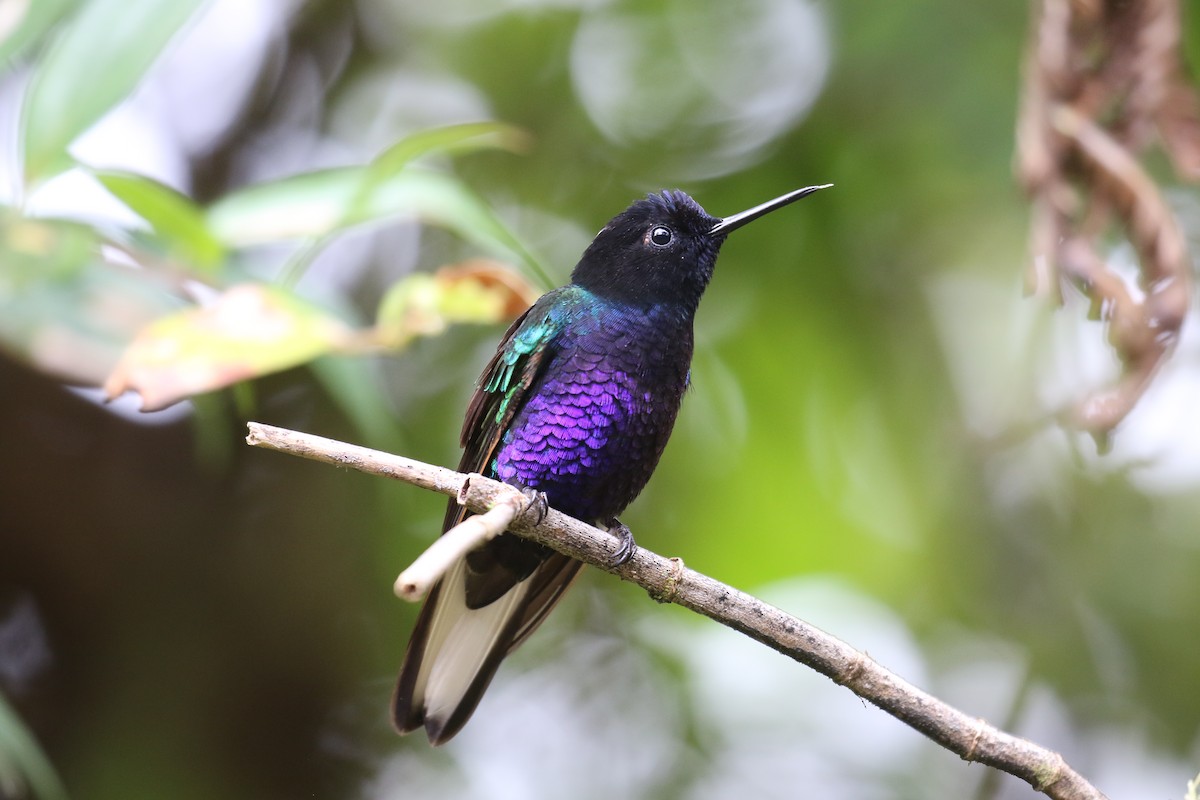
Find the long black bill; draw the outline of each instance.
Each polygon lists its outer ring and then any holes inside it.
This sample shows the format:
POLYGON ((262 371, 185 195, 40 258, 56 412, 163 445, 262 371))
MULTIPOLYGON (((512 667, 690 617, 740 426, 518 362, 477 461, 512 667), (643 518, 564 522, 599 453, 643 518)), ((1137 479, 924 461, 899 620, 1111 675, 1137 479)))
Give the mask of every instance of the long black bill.
POLYGON ((710 235, 720 234, 725 235, 768 213, 825 188, 830 188, 832 184, 811 186, 796 190, 747 210, 722 219, 711 228, 710 235))

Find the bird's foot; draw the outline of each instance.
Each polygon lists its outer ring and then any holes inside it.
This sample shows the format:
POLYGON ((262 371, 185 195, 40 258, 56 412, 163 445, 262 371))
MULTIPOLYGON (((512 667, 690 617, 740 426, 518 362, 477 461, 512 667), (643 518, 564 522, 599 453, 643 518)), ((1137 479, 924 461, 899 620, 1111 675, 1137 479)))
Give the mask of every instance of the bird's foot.
POLYGON ((536 490, 530 487, 524 487, 519 490, 527 498, 528 502, 526 506, 522 511, 522 515, 532 515, 531 519, 532 525, 537 526, 544 520, 548 513, 549 507, 548 499, 545 492, 536 490))
POLYGON ((630 560, 637 548, 631 529, 614 517, 605 522, 608 532, 618 539, 618 550, 608 559, 608 567, 614 568, 623 564, 630 560))

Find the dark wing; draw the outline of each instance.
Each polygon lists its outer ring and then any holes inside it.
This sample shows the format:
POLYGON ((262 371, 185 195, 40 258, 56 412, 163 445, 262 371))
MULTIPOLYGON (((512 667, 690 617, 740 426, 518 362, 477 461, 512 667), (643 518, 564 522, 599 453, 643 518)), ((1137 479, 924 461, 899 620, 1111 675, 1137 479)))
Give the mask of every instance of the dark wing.
MULTIPOLYGON (((459 472, 486 473, 499 448, 502 437, 541 371, 562 322, 553 319, 553 300, 558 291, 545 295, 512 323, 482 373, 475 391, 469 403, 460 435, 460 444, 464 451, 459 464, 459 472)), ((466 511, 452 498, 448 505, 443 531, 450 529, 465 517, 466 511)))
MULTIPOLYGON (((503 534, 460 561, 431 591, 421 611, 408 647, 393 699, 393 723, 402 734, 424 726, 432 743, 439 744, 451 738, 469 718, 504 657, 536 629, 571 583, 582 564, 532 542, 503 534)), ((458 470, 487 474, 512 420, 538 382, 565 321, 561 293, 575 290, 570 287, 546 294, 508 329, 496 353, 485 368, 469 405, 460 438, 464 451, 458 470)), ((460 522, 467 512, 452 499, 448 506, 443 532, 460 522)))
MULTIPOLYGON (((542 373, 562 324, 562 307, 556 302, 567 289, 556 290, 543 297, 510 326, 492 358, 485 367, 468 407, 460 435, 460 443, 464 450, 458 472, 488 474, 504 434, 542 373)), ((549 549, 520 538, 501 536, 468 555, 466 577, 467 607, 474 609, 491 604, 519 582, 524 580, 554 553, 549 549)), ((442 532, 460 523, 468 512, 452 498, 448 503, 442 532)))

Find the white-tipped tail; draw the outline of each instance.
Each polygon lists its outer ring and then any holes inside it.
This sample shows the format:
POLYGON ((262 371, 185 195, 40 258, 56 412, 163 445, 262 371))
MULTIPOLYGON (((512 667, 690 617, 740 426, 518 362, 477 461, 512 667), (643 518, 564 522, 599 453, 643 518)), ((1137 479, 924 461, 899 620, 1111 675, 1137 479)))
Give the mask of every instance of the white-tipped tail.
POLYGON ((433 745, 444 743, 458 732, 474 710, 504 657, 523 642, 542 622, 577 575, 581 563, 553 553, 524 580, 518 582, 492 602, 475 609, 467 607, 468 568, 464 558, 433 588, 420 614, 401 669, 393 701, 393 722, 402 734, 424 727, 433 745))
POLYGON ((466 607, 465 561, 460 561, 445 578, 436 608, 432 615, 425 650, 414 687, 413 702, 424 707, 425 725, 441 728, 457 709, 491 656, 495 653, 506 627, 528 590, 527 582, 519 583, 494 602, 482 608, 470 609, 466 607))

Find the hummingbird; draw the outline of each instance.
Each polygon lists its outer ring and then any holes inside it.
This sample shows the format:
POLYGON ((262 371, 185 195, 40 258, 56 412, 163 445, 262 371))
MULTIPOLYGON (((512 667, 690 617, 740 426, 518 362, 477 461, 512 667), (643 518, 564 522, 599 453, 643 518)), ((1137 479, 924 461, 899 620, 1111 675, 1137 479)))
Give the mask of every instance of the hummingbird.
MULTIPOLYGON (((612 565, 628 560, 635 551, 633 535, 617 518, 645 487, 665 448, 690 379, 694 315, 713 273, 721 245, 731 231, 830 185, 801 188, 732 216, 716 219, 682 191, 665 190, 634 202, 599 231, 573 270, 570 283, 545 294, 511 325, 482 373, 462 424, 460 472, 476 472, 506 482, 575 518, 604 527, 620 540, 612 565)), ((534 633, 568 588, 583 564, 536 543, 506 532, 462 557, 430 590, 410 638, 392 701, 393 723, 402 735, 423 726, 432 745, 442 744, 454 736, 470 718, 503 659, 534 633)), ((468 513, 451 499, 442 531, 460 523, 468 513)))

